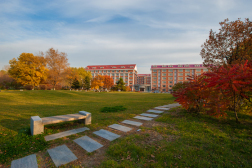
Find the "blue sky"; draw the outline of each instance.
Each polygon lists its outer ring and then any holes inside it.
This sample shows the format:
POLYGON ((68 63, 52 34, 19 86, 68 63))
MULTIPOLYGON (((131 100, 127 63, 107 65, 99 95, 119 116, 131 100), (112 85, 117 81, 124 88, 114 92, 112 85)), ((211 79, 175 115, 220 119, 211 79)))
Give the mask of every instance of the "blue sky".
POLYGON ((251 8, 252 4, 252 0, 152 0, 52 0, 48 1, 32 0, 0 0, 0 69, 7 65, 9 60, 13 58, 17 58, 23 52, 38 54, 40 50, 44 52, 52 47, 68 54, 70 66, 75 67, 84 67, 88 65, 111 64, 137 64, 139 73, 150 73, 150 66, 158 64, 173 64, 196 63, 203 63, 200 54, 201 46, 208 37, 210 29, 216 31, 220 28, 219 23, 228 17, 232 21, 239 19, 243 20, 252 16, 252 12, 251 8))

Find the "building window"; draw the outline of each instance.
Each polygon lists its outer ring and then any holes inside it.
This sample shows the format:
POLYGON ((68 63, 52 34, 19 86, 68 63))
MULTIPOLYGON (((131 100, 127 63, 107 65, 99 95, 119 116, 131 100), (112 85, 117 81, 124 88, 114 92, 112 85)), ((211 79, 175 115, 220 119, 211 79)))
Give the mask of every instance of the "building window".
POLYGON ((183 73, 180 73, 177 75, 182 76, 183 76, 183 73))
POLYGON ((125 74, 121 73, 120 76, 123 76, 125 74))
POLYGON ((166 81, 162 81, 162 83, 166 83, 166 81))
POLYGON ((133 81, 133 79, 129 79, 129 81, 133 81))
POLYGON ((172 87, 172 85, 169 85, 169 87, 172 87))
POLYGON ((114 72, 114 70, 111 71, 114 72))
POLYGON ((179 77, 179 80, 183 80, 183 77, 179 77))
POLYGON ((179 69, 179 72, 183 72, 183 70, 181 69, 179 69))
POLYGON ((132 83, 129 84, 132 85, 132 83))
POLYGON ((163 87, 166 87, 166 85, 163 85, 163 87))
POLYGON ((106 73, 106 70, 102 71, 105 73, 106 73))
POLYGON ((119 79, 119 77, 116 77, 116 79, 119 79))
POLYGON ((106 75, 106 73, 102 74, 105 75, 106 75))
POLYGON ((162 73, 162 76, 166 76, 166 73, 162 73))
POLYGON ((98 73, 98 70, 94 71, 97 73, 98 73))
POLYGON ((110 73, 108 73, 108 76, 110 76, 110 73))
POLYGON ((186 73, 187 76, 190 76, 190 73, 186 73))
POLYGON ((132 72, 129 73, 132 74, 132 72))
POLYGON ((162 77, 163 80, 166 80, 166 77, 162 77))
POLYGON ((125 70, 125 72, 128 72, 128 70, 125 70))
POLYGON ((111 75, 114 76, 114 74, 111 75))
POLYGON ((201 73, 197 73, 197 75, 201 75, 201 73))
POLYGON ((170 72, 173 72, 173 70, 171 69, 167 70, 170 72))
POLYGON ((197 72, 201 72, 201 69, 196 69, 197 72))
POLYGON ((168 82, 171 84, 174 82, 170 81, 168 82))
POLYGON ((166 70, 162 70, 162 72, 166 72, 166 70))
POLYGON ((116 75, 117 76, 119 76, 118 72, 116 75))
POLYGON ((109 73, 110 73, 110 70, 106 71, 109 73))
POLYGON ((167 75, 172 76, 173 76, 173 73, 170 73, 167 75))
POLYGON ((153 83, 156 83, 156 81, 153 81, 153 83))
POLYGON ((153 76, 153 80, 156 80, 158 78, 154 77, 153 76))
POLYGON ((209 70, 207 69, 203 69, 204 72, 207 72, 209 70))
POLYGON ((153 72, 157 72, 157 70, 153 70, 153 72))
POLYGON ((163 92, 167 91, 165 90, 167 89, 163 89, 163 92))
POLYGON ((119 72, 119 70, 116 70, 116 72, 119 72))
POLYGON ((173 77, 169 77, 169 80, 173 80, 173 77))
POLYGON ((188 69, 184 70, 187 72, 190 72, 190 70, 188 69))
POLYGON ((154 72, 153 76, 157 76, 156 72, 155 74, 154 72))
POLYGON ((99 73, 102 73, 101 69, 100 71, 99 69, 99 73))

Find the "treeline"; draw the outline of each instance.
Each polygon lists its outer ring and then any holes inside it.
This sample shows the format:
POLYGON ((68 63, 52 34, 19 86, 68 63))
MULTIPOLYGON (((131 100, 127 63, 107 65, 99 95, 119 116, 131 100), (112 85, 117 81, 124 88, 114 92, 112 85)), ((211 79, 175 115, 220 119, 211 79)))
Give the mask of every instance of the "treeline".
POLYGON ((4 69, 0 71, 0 89, 15 89, 24 88, 29 90, 34 89, 48 90, 70 89, 73 85, 74 81, 79 83, 79 88, 90 89, 91 77, 92 79, 91 73, 86 71, 83 67, 77 68, 70 67, 67 57, 66 53, 50 48, 45 54, 42 52, 35 56, 31 53, 22 53, 17 59, 15 58, 9 61, 9 67, 4 69))
POLYGON ((209 38, 202 46, 201 55, 204 60, 204 65, 208 67, 210 71, 196 77, 191 77, 188 82, 180 83, 173 86, 173 95, 178 98, 175 100, 180 103, 189 112, 194 112, 198 113, 202 112, 217 117, 225 117, 228 111, 232 111, 234 114, 237 122, 239 122, 238 113, 252 113, 252 23, 246 18, 244 23, 239 19, 231 23, 227 18, 224 22, 220 22, 221 28, 219 33, 215 33, 211 29, 209 38))

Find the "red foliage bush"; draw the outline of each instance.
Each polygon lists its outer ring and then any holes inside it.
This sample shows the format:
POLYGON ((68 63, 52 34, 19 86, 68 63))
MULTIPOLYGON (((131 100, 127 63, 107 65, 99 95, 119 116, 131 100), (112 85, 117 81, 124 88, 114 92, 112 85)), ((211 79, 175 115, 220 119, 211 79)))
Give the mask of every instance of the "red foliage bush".
POLYGON ((43 84, 40 84, 39 87, 40 90, 47 90, 47 85, 43 84))

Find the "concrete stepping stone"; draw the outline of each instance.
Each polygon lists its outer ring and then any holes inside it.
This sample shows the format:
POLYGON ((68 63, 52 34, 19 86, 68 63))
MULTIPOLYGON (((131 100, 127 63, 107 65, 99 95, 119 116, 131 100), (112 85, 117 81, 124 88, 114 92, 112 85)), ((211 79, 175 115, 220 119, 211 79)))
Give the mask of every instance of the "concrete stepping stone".
POLYGON ((75 129, 71 130, 58 133, 52 135, 48 135, 44 137, 46 141, 48 141, 64 137, 68 136, 82 132, 86 130, 90 130, 89 128, 85 127, 77 129, 75 129))
POLYGON ((163 110, 169 110, 170 108, 157 107, 154 107, 154 109, 163 110))
POLYGON ((61 165, 63 165, 73 161, 77 159, 77 158, 66 145, 63 145, 56 147, 52 149, 49 149, 47 150, 54 163, 56 166, 57 167, 61 165))
POLYGON ((121 136, 116 134, 103 129, 101 129, 101 130, 93 132, 95 134, 110 141, 112 141, 120 137, 121 136))
POLYGON ((143 123, 133 121, 129 120, 126 120, 122 121, 122 123, 136 126, 141 126, 143 123))
POLYGON ((149 121, 153 119, 153 118, 146 117, 140 116, 135 116, 134 118, 142 120, 146 120, 149 121))
POLYGON ((171 108, 181 106, 179 103, 175 103, 173 104, 165 105, 162 107, 167 107, 171 108))
POLYGON ((28 156, 15 160, 14 159, 11 163, 11 168, 38 168, 36 156, 36 154, 33 154, 28 156))
POLYGON ((112 124, 114 125, 107 126, 109 127, 120 131, 127 132, 131 130, 132 130, 132 128, 121 125, 117 124, 112 124))
POLYGON ((144 113, 140 114, 140 115, 148 117, 158 117, 160 115, 151 114, 144 113))
POLYGON ((163 113, 163 111, 157 110, 150 110, 146 111, 149 112, 159 114, 163 113))
POLYGON ((96 141, 87 136, 82 136, 84 137, 81 137, 77 139, 74 140, 75 144, 76 143, 88 152, 92 152, 104 146, 102 145, 96 141))

